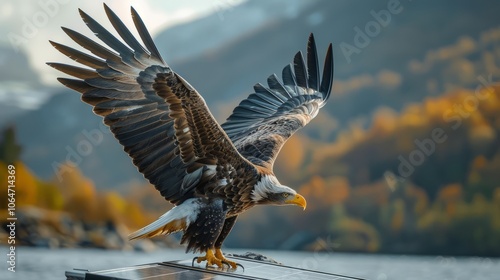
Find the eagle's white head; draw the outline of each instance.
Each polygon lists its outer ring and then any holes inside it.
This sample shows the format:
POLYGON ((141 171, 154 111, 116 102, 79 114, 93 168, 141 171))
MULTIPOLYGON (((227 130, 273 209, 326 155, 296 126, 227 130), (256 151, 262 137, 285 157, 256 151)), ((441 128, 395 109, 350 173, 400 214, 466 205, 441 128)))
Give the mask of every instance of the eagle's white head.
POLYGON ((280 184, 276 177, 273 175, 263 175, 259 181, 255 184, 251 197, 254 202, 258 204, 288 205, 297 205, 306 208, 306 202, 305 198, 294 190, 286 186, 280 184))

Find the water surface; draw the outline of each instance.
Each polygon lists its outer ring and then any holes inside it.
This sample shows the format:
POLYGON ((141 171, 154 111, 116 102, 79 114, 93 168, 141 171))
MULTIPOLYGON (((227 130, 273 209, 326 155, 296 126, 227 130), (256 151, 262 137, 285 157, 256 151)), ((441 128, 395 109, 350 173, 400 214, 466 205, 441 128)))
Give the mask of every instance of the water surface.
MULTIPOLYGON (((277 251, 251 250, 271 257, 287 265, 376 280, 423 280, 468 280, 472 279, 479 280, 500 279, 500 259, 420 256, 366 255, 368 254, 321 253, 277 251)), ((56 250, 33 248, 17 248, 17 272, 13 273, 7 271, 7 265, 5 261, 0 274, 0 279, 17 279, 21 280, 36 279, 40 280, 59 279, 65 279, 64 271, 76 268, 87 269, 91 271, 109 269, 148 263, 193 258, 193 254, 185 254, 183 250, 177 249, 161 249, 149 253, 137 252, 108 251, 93 249, 62 249, 56 250)), ((238 253, 243 253, 249 250, 235 249, 226 249, 225 252, 238 253)), ((7 252, 6 247, 0 247, 0 252, 7 252)))

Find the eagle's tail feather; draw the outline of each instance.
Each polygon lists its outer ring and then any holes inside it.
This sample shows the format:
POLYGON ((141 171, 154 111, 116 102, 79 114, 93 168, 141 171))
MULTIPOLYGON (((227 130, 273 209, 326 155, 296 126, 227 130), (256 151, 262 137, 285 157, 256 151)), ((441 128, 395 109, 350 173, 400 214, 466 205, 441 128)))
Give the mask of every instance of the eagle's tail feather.
POLYGON ((155 221, 148 225, 134 232, 128 236, 130 240, 153 237, 159 235, 167 235, 175 232, 182 231, 186 230, 190 223, 196 220, 197 216, 199 212, 199 205, 197 199, 190 199, 179 205, 173 208, 167 212, 155 221))
POLYGON ((131 240, 144 238, 148 238, 160 235, 166 235, 186 229, 186 221, 185 217, 180 219, 174 220, 165 224, 161 224, 160 219, 150 224, 145 227, 140 229, 129 235, 129 239, 131 240))

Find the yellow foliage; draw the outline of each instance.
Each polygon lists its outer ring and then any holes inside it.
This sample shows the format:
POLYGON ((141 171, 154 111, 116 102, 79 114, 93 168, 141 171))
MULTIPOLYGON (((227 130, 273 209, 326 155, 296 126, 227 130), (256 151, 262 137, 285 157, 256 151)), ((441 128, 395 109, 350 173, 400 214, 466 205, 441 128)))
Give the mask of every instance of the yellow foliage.
MULTIPOLYGON (((124 224, 133 228, 138 228, 152 221, 168 209, 169 205, 153 186, 145 185, 135 189, 126 200, 118 192, 107 192, 101 193, 97 191, 92 181, 84 176, 77 167, 67 167, 60 180, 54 179, 50 182, 39 181, 21 161, 14 164, 16 173, 16 207, 34 206, 43 209, 68 212, 76 218, 81 220, 95 222, 112 221, 124 224), (150 207, 149 213, 141 207, 141 203, 150 207)), ((0 180, 7 182, 7 165, 0 161, 0 180)), ((7 202, 7 191, 0 192, 0 199, 7 202)))
POLYGON ((481 176, 479 172, 475 170, 472 170, 469 174, 468 179, 468 183, 471 184, 476 184, 480 182, 481 180, 481 176))
POLYGON ((418 219, 417 224, 417 228, 420 230, 425 230, 431 228, 435 225, 444 225, 446 221, 446 219, 445 219, 440 211, 435 211, 431 210, 429 211, 428 211, 418 219))
POLYGON ((481 124, 473 125, 470 129, 468 134, 469 142, 475 151, 480 152, 485 151, 495 140, 497 135, 494 129, 488 123, 481 124))
POLYGON ((496 230, 500 231, 500 218, 499 220, 500 214, 500 187, 496 187, 493 193, 492 206, 492 225, 496 230))
POLYGON ((61 180, 54 179, 54 183, 58 186, 64 197, 68 197, 79 196, 89 198, 95 197, 96 193, 95 188, 92 182, 88 179, 84 177, 80 170, 76 167, 71 167, 68 163, 66 171, 61 174, 61 180))
MULTIPOLYGON (((38 180, 32 172, 22 162, 18 162, 14 164, 15 168, 15 191, 16 206, 19 207, 35 206, 51 210, 61 210, 64 203, 64 198, 56 185, 46 182, 38 180)), ((7 179, 7 165, 0 161, 0 179, 5 182, 7 179)), ((0 192, 0 198, 2 201, 6 201, 7 192, 0 192)))
POLYGON ((102 219, 109 220, 116 222, 123 223, 129 227, 134 229, 139 228, 151 222, 159 216, 167 211, 169 205, 153 186, 149 185, 140 185, 134 184, 129 187, 129 194, 125 197, 114 191, 103 192, 98 194, 99 200, 98 205, 102 218, 102 219), (145 210, 141 205, 149 207, 145 210))
POLYGON ((405 208, 405 204, 403 200, 399 198, 399 199, 395 200, 393 204, 394 208, 394 211, 391 222, 391 229, 396 232, 398 232, 403 228, 404 222, 405 208))
POLYGON ((478 96, 484 96, 488 98, 483 101, 487 101, 485 102, 480 102, 479 105, 480 111, 484 113, 485 114, 498 114, 498 109, 500 105, 500 88, 498 87, 490 87, 488 88, 482 88, 479 92, 478 96))
POLYGON ((384 109, 379 109, 375 114, 373 120, 371 132, 374 134, 379 135, 386 135, 392 133, 396 127, 398 119, 396 113, 393 111, 387 108, 382 108, 384 109))
POLYGON ((489 213, 489 203, 488 201, 482 194, 476 193, 473 197, 471 205, 472 209, 472 211, 471 212, 479 216, 484 216, 488 211, 489 213))
POLYGON ((37 183, 35 178, 31 171, 21 162, 18 162, 14 164, 16 172, 15 176, 17 181, 15 182, 16 188, 16 203, 17 207, 20 207, 34 205, 37 203, 37 183))
MULTIPOLYGON (((7 166, 4 162, 0 161, 0 181, 3 185, 6 181, 7 183, 8 173, 7 166)), ((8 200, 7 192, 7 188, 6 188, 0 191, 0 201, 3 203, 0 203, 0 209, 5 209, 9 208, 7 206, 8 203, 6 203, 8 200)))
POLYGON ((116 221, 114 222, 120 221, 121 217, 122 217, 127 205, 127 203, 118 193, 114 192, 106 192, 99 197, 99 203, 101 211, 100 212, 101 217, 105 220, 116 221))
POLYGON ((403 112, 399 119, 400 119, 399 124, 402 126, 413 127, 417 127, 425 125, 427 123, 426 116, 427 115, 423 114, 422 109, 419 104, 410 104, 403 112))
POLYGON ((426 192, 422 189, 415 186, 410 185, 405 188, 406 194, 407 196, 415 199, 414 213, 418 215, 420 215, 427 209, 429 200, 426 192))
POLYGON ((98 221, 100 220, 100 212, 97 206, 98 204, 95 187, 91 181, 83 176, 77 167, 69 167, 65 172, 61 174, 62 180, 54 180, 54 184, 57 185, 61 193, 65 199, 64 210, 69 212, 79 219, 85 220, 98 221))
POLYGON ((37 183, 38 193, 38 202, 36 206, 52 210, 62 210, 64 205, 64 198, 60 192, 58 187, 52 184, 45 182, 40 181, 37 183))
POLYGON ((331 230, 335 234, 339 236, 334 242, 339 244, 340 248, 351 251, 357 251, 376 252, 380 246, 380 239, 377 230, 371 225, 361 220, 345 217, 339 221, 335 221, 331 230))
POLYGON ((498 187, 496 187, 493 193, 493 196, 492 197, 494 202, 497 203, 498 201, 498 204, 496 205, 500 206, 500 186, 498 187))
POLYGON ((153 220, 157 218, 158 217, 146 216, 145 212, 138 203, 134 202, 130 202, 128 206, 125 210, 123 216, 124 214, 125 220, 125 224, 132 228, 138 228, 142 227, 147 224, 151 223, 153 220))

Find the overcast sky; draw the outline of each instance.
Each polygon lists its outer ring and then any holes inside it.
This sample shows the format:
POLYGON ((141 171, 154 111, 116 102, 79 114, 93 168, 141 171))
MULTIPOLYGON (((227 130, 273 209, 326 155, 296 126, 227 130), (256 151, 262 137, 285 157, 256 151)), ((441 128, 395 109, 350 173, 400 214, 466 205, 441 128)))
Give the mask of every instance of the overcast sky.
MULTIPOLYGON (((59 42, 66 43, 70 41, 59 26, 64 26, 78 31, 90 37, 92 33, 86 28, 78 13, 79 7, 105 26, 110 26, 102 6, 102 1, 38 0, 24 0, 22 1, 0 1, 0 44, 9 46, 17 50, 24 50, 27 54, 34 69, 41 74, 42 81, 47 84, 55 84, 56 71, 48 71, 45 61, 62 61, 62 56, 48 44, 48 39, 59 42)), ((133 26, 130 14, 130 6, 134 7, 139 13, 153 35, 165 28, 179 23, 186 22, 219 10, 240 4, 244 0, 192 0, 188 1, 160 0, 109 0, 105 2, 120 16, 127 26, 133 26)))

